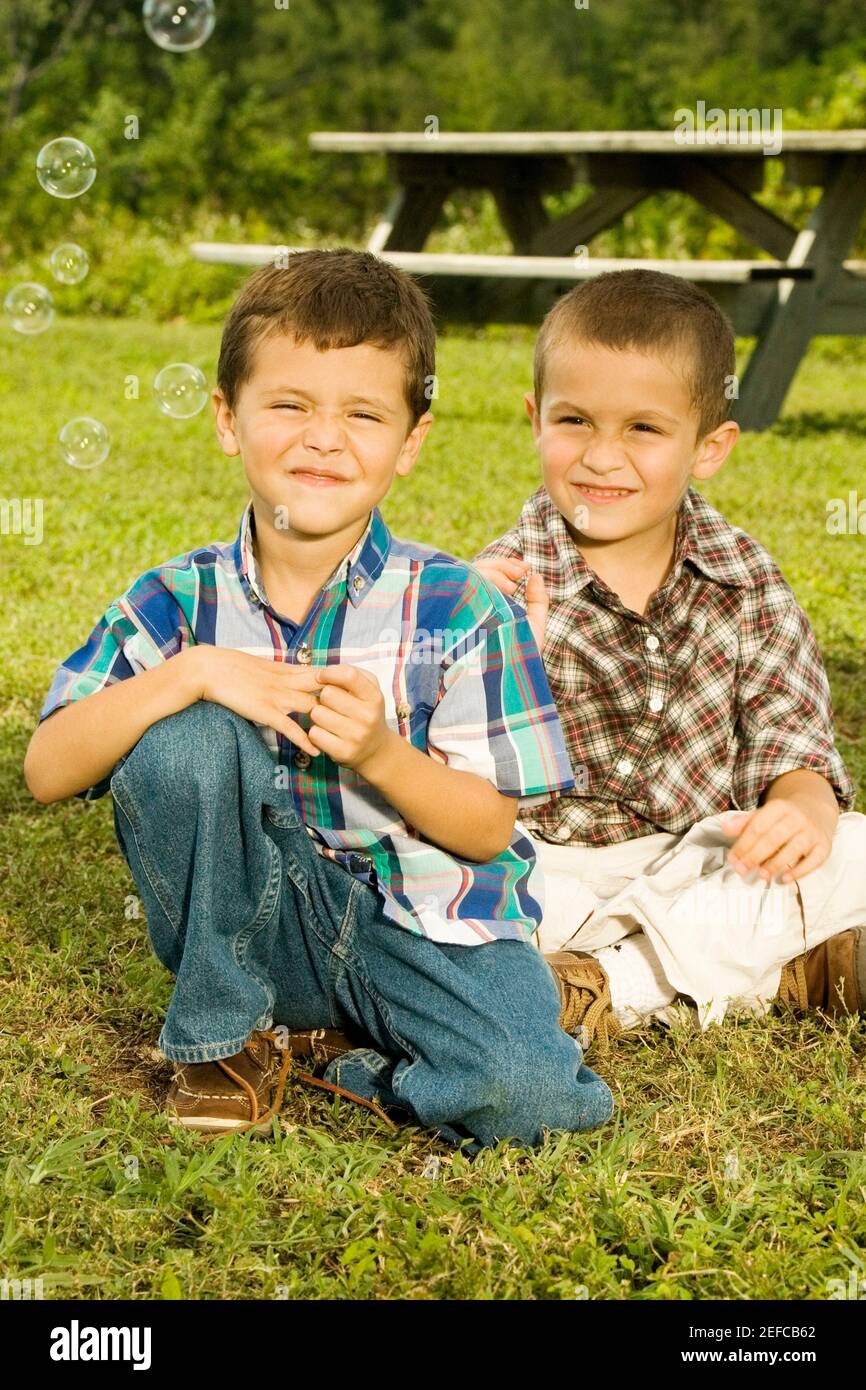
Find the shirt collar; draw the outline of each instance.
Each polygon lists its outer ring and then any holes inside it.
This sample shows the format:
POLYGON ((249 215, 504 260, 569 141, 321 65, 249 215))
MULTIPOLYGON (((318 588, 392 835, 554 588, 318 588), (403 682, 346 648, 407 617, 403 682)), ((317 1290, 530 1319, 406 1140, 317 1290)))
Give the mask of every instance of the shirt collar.
POLYGON ((680 507, 675 558, 675 569, 687 561, 709 578, 722 584, 737 587, 753 587, 761 577, 749 561, 751 546, 744 532, 728 523, 695 488, 689 488, 680 507))
MULTIPOLYGON (((349 600, 357 607, 372 587, 385 565, 390 550, 391 536, 378 508, 374 508, 364 532, 350 552, 341 560, 323 587, 327 588, 345 581, 349 600)), ((255 520, 252 499, 243 512, 234 549, 234 560, 242 584, 255 600, 264 606, 271 607, 254 551, 255 520)))
MULTIPOLYGON (((678 575, 686 561, 715 582, 740 587, 750 587, 758 581, 738 540, 745 534, 733 527, 693 488, 689 488, 679 508, 673 574, 678 575)), ((580 591, 597 578, 568 531, 565 520, 543 485, 528 499, 524 510, 539 519, 550 540, 555 558, 553 575, 546 575, 548 592, 553 600, 561 600, 580 591)))

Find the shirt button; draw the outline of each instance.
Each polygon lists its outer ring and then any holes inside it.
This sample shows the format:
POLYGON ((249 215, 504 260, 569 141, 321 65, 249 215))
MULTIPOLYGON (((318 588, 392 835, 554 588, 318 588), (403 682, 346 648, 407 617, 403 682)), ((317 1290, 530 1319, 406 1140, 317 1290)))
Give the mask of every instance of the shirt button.
POLYGON ((311 757, 305 750, 298 750, 294 755, 293 760, 296 767, 306 769, 311 764, 311 757))
POLYGON ((646 645, 647 649, 654 652, 659 649, 660 645, 659 639, 654 635, 650 635, 646 640, 646 645))
POLYGON ((664 702, 661 696, 653 696, 649 701, 649 709, 656 714, 662 710, 664 702))
POLYGON ((617 764, 617 770, 621 775, 626 776, 632 772, 634 767, 633 763, 627 759, 621 759, 617 764))
POLYGON ((359 593, 364 586, 364 580, 362 576, 356 575, 352 582, 352 587, 355 593, 359 593))
POLYGON ((303 643, 297 648, 296 655, 298 663, 306 665, 310 663, 312 658, 310 649, 307 643, 303 643))
POLYGON ((408 718, 411 713, 411 707, 407 702, 403 701, 396 705, 396 713, 399 718, 404 719, 408 718))

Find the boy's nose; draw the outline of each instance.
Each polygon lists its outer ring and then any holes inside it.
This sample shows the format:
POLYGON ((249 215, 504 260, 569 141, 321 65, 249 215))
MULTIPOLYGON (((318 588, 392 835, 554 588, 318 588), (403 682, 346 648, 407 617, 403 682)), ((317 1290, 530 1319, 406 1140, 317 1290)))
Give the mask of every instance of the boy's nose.
POLYGON ((614 441, 603 441, 596 438, 587 442, 582 455, 581 461, 588 469, 600 478, 621 469, 624 463, 620 446, 614 441))
POLYGON ((304 433, 303 442, 306 447, 317 453, 328 453, 341 452, 344 442, 342 426, 338 422, 320 419, 310 421, 304 433))

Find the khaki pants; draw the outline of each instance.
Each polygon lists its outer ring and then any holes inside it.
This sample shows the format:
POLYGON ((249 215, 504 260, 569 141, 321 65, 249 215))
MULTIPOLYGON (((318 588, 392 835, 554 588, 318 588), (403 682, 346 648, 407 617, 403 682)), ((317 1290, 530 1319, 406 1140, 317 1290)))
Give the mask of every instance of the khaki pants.
POLYGON ((721 1020, 730 1007, 763 1013, 778 990, 783 964, 846 928, 866 925, 866 816, 855 812, 840 815, 830 858, 800 882, 787 884, 744 881, 726 862, 732 838, 721 833, 724 815, 702 819, 684 835, 655 834, 608 846, 555 845, 532 837, 545 878, 544 913, 535 944, 545 953, 565 949, 594 952, 640 930, 646 934, 673 989, 695 1002, 702 1027, 721 1020))

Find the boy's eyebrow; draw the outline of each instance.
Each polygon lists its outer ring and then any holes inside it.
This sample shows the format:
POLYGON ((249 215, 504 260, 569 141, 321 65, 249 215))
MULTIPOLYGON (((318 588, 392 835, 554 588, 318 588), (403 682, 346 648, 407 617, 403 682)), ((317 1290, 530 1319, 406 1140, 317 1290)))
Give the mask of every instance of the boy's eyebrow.
MULTIPOLYGON (((655 408, 631 411, 626 418, 642 420, 648 418, 654 418, 665 421, 671 424, 679 424, 679 419, 655 408)), ((567 410, 590 419, 591 413, 579 407, 572 402, 564 400, 553 401, 549 408, 552 411, 562 411, 567 410)))
MULTIPOLYGON (((279 396, 290 395, 312 401, 314 397, 302 388, 285 385, 264 388, 259 394, 262 399, 279 396)), ((377 409, 385 413, 392 413, 392 408, 382 399, 373 397, 353 396, 345 399, 344 404, 351 406, 363 405, 377 409)))

